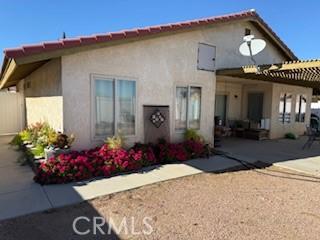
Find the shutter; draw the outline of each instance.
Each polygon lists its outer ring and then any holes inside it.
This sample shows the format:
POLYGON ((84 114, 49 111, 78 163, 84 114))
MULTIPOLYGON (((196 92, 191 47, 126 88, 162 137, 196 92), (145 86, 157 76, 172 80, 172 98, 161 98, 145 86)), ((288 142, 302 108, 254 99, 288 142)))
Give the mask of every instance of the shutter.
POLYGON ((213 71, 215 70, 215 63, 216 51, 216 47, 214 46, 202 43, 199 43, 198 50, 198 67, 197 65, 198 70, 213 71))

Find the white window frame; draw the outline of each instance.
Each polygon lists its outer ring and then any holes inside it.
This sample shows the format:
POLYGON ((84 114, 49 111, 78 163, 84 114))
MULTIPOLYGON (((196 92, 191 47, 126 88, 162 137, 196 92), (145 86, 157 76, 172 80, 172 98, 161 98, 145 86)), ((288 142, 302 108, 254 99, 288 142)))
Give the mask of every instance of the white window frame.
POLYGON ((200 88, 201 92, 200 101, 200 117, 199 122, 200 120, 199 128, 193 130, 200 130, 201 128, 201 122, 202 116, 201 118, 202 112, 202 103, 203 87, 198 85, 193 84, 189 85, 184 85, 178 84, 180 85, 176 85, 174 91, 175 95, 174 102, 175 109, 174 114, 175 112, 174 121, 174 128, 175 132, 183 132, 188 129, 190 129, 189 124, 189 111, 190 93, 191 91, 189 90, 193 87, 200 88), (175 121, 176 117, 176 89, 179 88, 187 88, 187 113, 186 111, 187 121, 186 128, 184 129, 176 129, 175 121))
POLYGON ((118 127, 117 126, 118 120, 119 102, 117 101, 118 97, 118 88, 117 88, 119 79, 120 80, 125 80, 135 82, 136 92, 135 91, 136 96, 135 103, 135 123, 134 130, 135 134, 133 135, 123 135, 127 138, 133 138, 137 136, 137 107, 138 109, 137 101, 138 93, 137 78, 132 77, 118 76, 113 75, 95 74, 91 74, 90 77, 90 82, 91 94, 90 98, 91 102, 90 109, 91 107, 91 121, 90 126, 91 124, 91 130, 90 132, 91 136, 91 140, 94 141, 105 140, 105 138, 116 135, 118 131, 118 127), (114 132, 112 135, 98 136, 95 135, 96 114, 95 109, 96 109, 95 94, 95 86, 96 80, 98 80, 113 81, 114 93, 114 132))

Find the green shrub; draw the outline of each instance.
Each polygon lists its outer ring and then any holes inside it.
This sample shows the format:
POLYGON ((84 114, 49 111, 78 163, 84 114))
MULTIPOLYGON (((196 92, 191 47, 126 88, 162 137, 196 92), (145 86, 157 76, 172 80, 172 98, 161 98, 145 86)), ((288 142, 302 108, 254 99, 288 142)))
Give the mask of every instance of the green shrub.
POLYGON ((24 129, 26 130, 21 131, 19 134, 21 138, 21 139, 23 142, 27 141, 31 141, 32 137, 31 133, 29 129, 24 129))
POLYGON ((44 157, 45 153, 44 152, 45 147, 39 144, 34 147, 36 148, 31 149, 31 153, 35 156, 37 156, 44 157))
POLYGON ((35 146, 42 146, 43 148, 50 147, 59 148, 63 148, 70 147, 74 140, 74 136, 72 134, 70 137, 65 134, 58 132, 54 129, 46 122, 38 122, 29 126, 29 127, 22 131, 13 138, 10 143, 12 145, 21 146, 25 142, 31 143, 35 146))
POLYGON ((23 142, 21 138, 20 134, 16 134, 18 135, 15 135, 13 139, 11 140, 9 144, 15 146, 20 146, 24 143, 23 142))
POLYGON ((297 136, 293 133, 290 132, 285 134, 285 138, 289 139, 293 139, 293 140, 297 139, 297 136))
POLYGON ((115 136, 109 137, 105 140, 105 142, 109 148, 110 149, 118 149, 123 148, 125 144, 125 140, 124 136, 120 133, 119 134, 115 136))
POLYGON ((203 141, 203 137, 199 134, 198 133, 195 129, 187 129, 184 134, 184 138, 187 142, 189 140, 198 141, 203 141))

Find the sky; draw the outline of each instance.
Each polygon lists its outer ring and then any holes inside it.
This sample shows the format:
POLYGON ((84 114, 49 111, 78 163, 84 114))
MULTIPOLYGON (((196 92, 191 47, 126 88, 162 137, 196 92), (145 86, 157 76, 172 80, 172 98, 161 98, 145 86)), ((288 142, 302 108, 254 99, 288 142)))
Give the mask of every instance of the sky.
POLYGON ((30 44, 59 39, 64 31, 68 37, 94 34, 138 27, 161 24, 212 16, 251 9, 255 9, 258 13, 271 27, 298 57, 302 59, 320 58, 320 21, 319 14, 320 0, 218 0, 112 0, 91 0, 87 1, 75 0, 0 0, 0 38, 1 60, 3 56, 2 51, 6 48, 17 47, 23 44, 30 44))

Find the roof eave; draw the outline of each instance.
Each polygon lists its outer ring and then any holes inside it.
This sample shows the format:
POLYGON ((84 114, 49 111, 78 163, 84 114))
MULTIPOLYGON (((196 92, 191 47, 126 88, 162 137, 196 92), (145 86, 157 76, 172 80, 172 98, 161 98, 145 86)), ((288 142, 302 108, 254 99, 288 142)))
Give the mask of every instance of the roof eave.
POLYGON ((14 72, 17 66, 17 65, 14 60, 15 59, 9 58, 5 58, 2 69, 1 76, 0 85, 0 89, 4 89, 2 88, 6 87, 8 81, 14 72))

